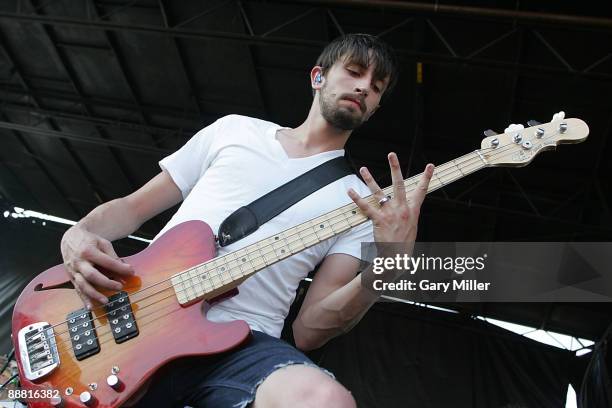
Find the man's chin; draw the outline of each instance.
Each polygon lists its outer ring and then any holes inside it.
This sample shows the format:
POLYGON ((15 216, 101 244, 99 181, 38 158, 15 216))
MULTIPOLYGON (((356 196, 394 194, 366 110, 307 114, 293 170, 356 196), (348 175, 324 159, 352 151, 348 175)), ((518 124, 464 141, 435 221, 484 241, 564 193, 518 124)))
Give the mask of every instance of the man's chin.
POLYGON ((344 130, 353 130, 359 127, 362 123, 361 119, 351 115, 334 115, 333 117, 327 120, 331 125, 339 129, 344 130))

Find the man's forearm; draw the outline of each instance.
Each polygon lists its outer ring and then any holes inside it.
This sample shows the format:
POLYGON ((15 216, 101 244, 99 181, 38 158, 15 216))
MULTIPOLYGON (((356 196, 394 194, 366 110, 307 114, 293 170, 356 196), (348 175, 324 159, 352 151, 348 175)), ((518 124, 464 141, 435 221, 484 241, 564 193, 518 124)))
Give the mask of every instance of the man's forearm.
POLYGON ((379 299, 379 294, 365 288, 362 284, 362 275, 371 273, 371 266, 354 278, 347 284, 332 292, 320 301, 313 304, 300 315, 293 325, 296 343, 298 347, 304 350, 316 349, 324 344, 332 338, 349 330, 358 323, 366 312, 379 299))
POLYGON ((138 229, 143 222, 129 203, 128 198, 120 198, 105 203, 95 208, 86 216, 77 223, 77 226, 108 240, 113 241, 120 238, 124 238, 138 229))

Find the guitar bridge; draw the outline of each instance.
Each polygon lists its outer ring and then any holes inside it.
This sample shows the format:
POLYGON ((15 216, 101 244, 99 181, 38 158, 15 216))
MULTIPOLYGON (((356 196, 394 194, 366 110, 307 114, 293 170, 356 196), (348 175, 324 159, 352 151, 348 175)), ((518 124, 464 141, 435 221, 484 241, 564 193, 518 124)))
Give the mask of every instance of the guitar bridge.
POLYGON ((35 380, 46 375, 59 366, 60 362, 53 327, 47 322, 39 322, 27 326, 21 329, 18 334, 18 340, 20 355, 19 356, 25 376, 29 380, 35 380))

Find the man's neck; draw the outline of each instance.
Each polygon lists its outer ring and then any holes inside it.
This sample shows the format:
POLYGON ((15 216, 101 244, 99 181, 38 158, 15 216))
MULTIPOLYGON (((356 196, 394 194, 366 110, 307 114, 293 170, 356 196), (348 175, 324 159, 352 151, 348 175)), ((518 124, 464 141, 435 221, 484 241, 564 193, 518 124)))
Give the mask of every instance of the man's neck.
POLYGON ((332 126, 317 112, 312 108, 307 118, 301 125, 293 129, 284 130, 276 136, 290 157, 305 157, 324 152, 343 149, 352 131, 342 130, 332 126))

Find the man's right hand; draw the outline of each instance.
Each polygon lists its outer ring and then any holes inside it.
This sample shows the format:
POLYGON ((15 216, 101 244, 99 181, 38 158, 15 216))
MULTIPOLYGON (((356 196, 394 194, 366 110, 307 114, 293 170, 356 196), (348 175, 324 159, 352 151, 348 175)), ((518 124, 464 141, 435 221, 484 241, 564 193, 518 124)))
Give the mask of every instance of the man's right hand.
POLYGON ((127 277, 134 274, 133 268, 118 257, 109 241, 88 231, 77 224, 66 231, 61 242, 61 250, 64 261, 65 268, 74 287, 88 309, 92 309, 92 301, 95 300, 103 304, 107 303, 108 299, 95 288, 113 290, 121 290, 123 286, 120 282, 113 280, 98 270, 96 266, 104 268, 106 271, 127 277))

